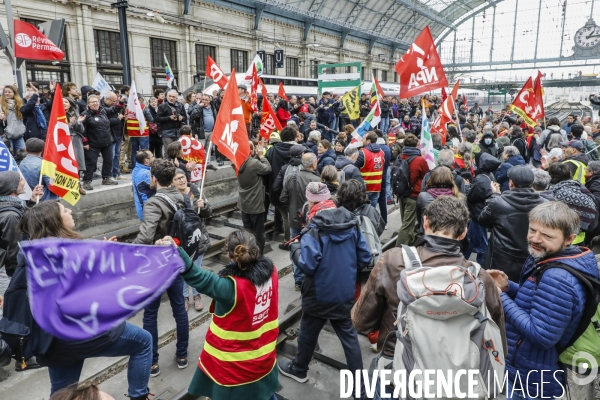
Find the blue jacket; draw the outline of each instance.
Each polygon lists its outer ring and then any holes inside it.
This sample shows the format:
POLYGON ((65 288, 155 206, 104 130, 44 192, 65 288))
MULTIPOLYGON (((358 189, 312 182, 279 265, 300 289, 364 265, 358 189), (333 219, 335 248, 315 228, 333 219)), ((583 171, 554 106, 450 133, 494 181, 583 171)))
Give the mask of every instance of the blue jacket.
POLYGON ((139 163, 137 163, 132 172, 132 185, 134 196, 134 201, 139 220, 142 221, 143 210, 143 206, 146 201, 156 193, 156 190, 150 188, 150 167, 139 163))
POLYGON ((555 268, 546 270, 536 290, 535 278, 530 276, 538 265, 551 261, 558 261, 596 278, 598 277, 598 264, 593 253, 588 249, 575 246, 569 246, 556 255, 549 258, 537 261, 530 257, 525 261, 519 284, 509 281, 509 289, 501 294, 505 317, 508 348, 508 356, 505 361, 509 380, 514 381, 517 370, 524 386, 528 383, 531 396, 540 390, 542 379, 544 396, 559 397, 563 390, 557 379, 565 386, 563 372, 556 373, 556 380, 553 376, 554 371, 560 370, 557 351, 554 346, 558 343, 564 346, 575 332, 583 313, 586 296, 585 290, 578 279, 565 270, 555 268), (552 371, 541 375, 540 370, 552 371), (539 371, 528 374, 532 370, 539 371))
POLYGON ((377 144, 384 153, 384 160, 383 179, 381 189, 381 193, 386 193, 387 191, 386 179, 390 165, 391 161, 391 157, 392 157, 390 148, 386 145, 384 144, 377 144))
POLYGON ((495 173, 496 181, 501 185, 500 189, 502 193, 503 192, 509 190, 509 180, 507 175, 510 168, 517 165, 526 165, 525 161, 521 155, 516 155, 508 158, 500 167, 495 173))
POLYGON ((46 139, 48 123, 50 114, 51 102, 47 103, 41 103, 37 106, 37 102, 39 97, 38 93, 34 93, 21 109, 23 120, 26 130, 23 138, 25 142, 30 138, 38 138, 45 141, 46 139), (38 107, 46 123, 46 127, 40 127, 37 120, 36 107, 38 107))
MULTIPOLYGON (((41 169, 42 161, 42 157, 29 154, 20 162, 19 167, 23 176, 32 190, 38 185, 41 169)), ((50 178, 43 175, 42 184, 44 187, 44 193, 40 200, 40 201, 51 200, 55 200, 60 197, 49 190, 50 178)))
POLYGON ((326 209, 315 215, 304 230, 300 242, 292 243, 290 250, 293 262, 307 275, 302 285, 302 306, 303 312, 317 317, 329 319, 337 319, 348 318, 354 302, 355 288, 357 272, 368 264, 371 258, 371 253, 367 243, 359 229, 357 217, 345 208, 341 207, 336 209, 326 209))
POLYGON ((334 150, 331 148, 324 153, 319 156, 318 157, 318 161, 317 168, 319 175, 322 173, 324 167, 330 165, 335 166, 335 162, 336 156, 334 150))

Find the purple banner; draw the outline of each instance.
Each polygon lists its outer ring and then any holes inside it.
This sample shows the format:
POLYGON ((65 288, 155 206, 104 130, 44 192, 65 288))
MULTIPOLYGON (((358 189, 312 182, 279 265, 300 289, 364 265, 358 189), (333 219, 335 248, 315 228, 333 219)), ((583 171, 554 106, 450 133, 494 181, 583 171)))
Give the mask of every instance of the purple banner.
POLYGON ((140 245, 102 241, 57 239, 53 238, 20 243, 27 259, 28 285, 31 309, 36 322, 45 330, 60 339, 73 341, 90 339, 116 326, 149 304, 164 292, 184 269, 184 264, 175 247, 140 245))

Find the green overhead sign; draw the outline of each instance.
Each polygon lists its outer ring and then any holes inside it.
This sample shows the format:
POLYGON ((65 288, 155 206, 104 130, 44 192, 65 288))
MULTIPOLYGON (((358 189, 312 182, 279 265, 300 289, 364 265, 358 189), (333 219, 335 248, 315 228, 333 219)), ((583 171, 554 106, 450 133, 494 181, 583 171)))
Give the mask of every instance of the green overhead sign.
POLYGON ((362 69, 362 64, 359 62, 351 62, 353 63, 330 64, 318 64, 318 92, 320 96, 324 90, 338 88, 346 88, 350 89, 361 85, 362 69), (356 67, 356 72, 345 73, 347 67, 356 67), (341 70, 345 72, 338 72, 341 70))

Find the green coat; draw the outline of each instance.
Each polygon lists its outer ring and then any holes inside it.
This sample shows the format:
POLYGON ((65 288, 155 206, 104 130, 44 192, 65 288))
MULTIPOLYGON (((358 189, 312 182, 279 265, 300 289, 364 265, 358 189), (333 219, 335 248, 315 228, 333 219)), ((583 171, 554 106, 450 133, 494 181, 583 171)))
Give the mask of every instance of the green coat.
MULTIPOLYGON (((236 400, 240 399, 269 400, 279 388, 278 371, 275 367, 268 375, 253 383, 234 387, 227 387, 219 385, 209 378, 198 366, 188 389, 189 393, 195 396, 205 396, 213 400, 236 400)), ((230 311, 234 304, 235 290, 233 281, 228 278, 222 278, 212 272, 206 271, 195 265, 185 252, 179 247, 179 252, 185 263, 186 272, 182 276, 187 284, 193 287, 201 293, 209 296, 215 300, 215 314, 223 315, 230 311)))

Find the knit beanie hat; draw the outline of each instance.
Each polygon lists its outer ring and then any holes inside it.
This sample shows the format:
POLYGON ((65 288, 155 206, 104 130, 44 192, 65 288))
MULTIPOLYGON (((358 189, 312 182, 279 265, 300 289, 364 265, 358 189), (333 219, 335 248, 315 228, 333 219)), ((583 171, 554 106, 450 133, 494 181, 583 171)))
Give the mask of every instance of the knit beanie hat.
POLYGON ((19 172, 11 171, 0 172, 0 196, 8 196, 17 191, 18 186, 21 178, 19 172))
POLYGON ((310 182, 307 187, 305 192, 307 200, 313 203, 317 203, 325 201, 330 199, 331 197, 330 191, 328 189, 326 184, 321 182, 310 182))

